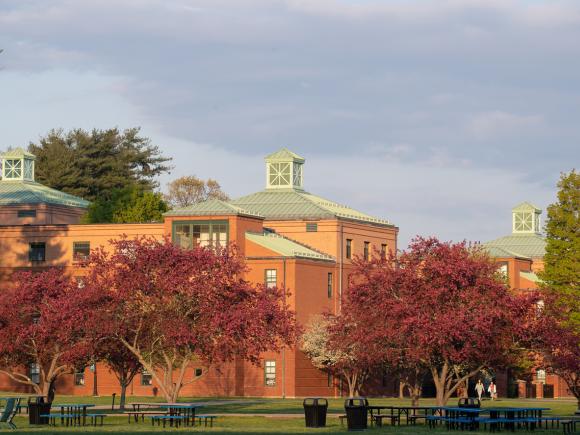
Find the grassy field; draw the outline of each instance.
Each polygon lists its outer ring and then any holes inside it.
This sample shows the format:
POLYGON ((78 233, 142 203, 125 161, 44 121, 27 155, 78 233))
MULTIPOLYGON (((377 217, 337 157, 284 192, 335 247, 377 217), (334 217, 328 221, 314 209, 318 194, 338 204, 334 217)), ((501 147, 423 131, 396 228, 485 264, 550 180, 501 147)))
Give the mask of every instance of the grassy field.
MULTIPOLYGON (((294 399, 232 398, 199 398, 184 397, 180 400, 187 402, 206 402, 203 413, 208 414, 223 414, 218 419, 214 428, 181 428, 177 430, 172 428, 153 427, 147 418, 145 423, 128 424, 126 417, 114 416, 110 409, 100 409, 93 412, 108 413, 105 426, 96 428, 90 427, 29 427, 26 416, 17 416, 15 422, 18 427, 17 433, 62 434, 72 432, 150 433, 171 432, 206 432, 214 434, 247 434, 251 433, 268 434, 333 433, 338 434, 347 433, 346 429, 341 427, 338 418, 333 415, 329 415, 326 428, 316 429, 308 429, 304 427, 302 400, 294 399), (259 416, 251 414, 263 414, 259 416)), ((505 399, 493 402, 485 401, 483 407, 498 406, 545 407, 553 409, 549 414, 556 415, 572 415, 577 407, 574 400, 517 400, 505 399)), ((399 427, 388 426, 381 428, 370 428, 367 433, 416 434, 457 434, 457 431, 449 432, 443 429, 431 430, 422 425, 408 427, 404 424, 399 427)), ((98 397, 58 396, 55 403, 93 403, 97 405, 110 405, 111 397, 98 397)), ((382 399, 370 399, 371 404, 384 405, 410 405, 408 400, 386 398, 382 399)), ((344 412, 343 399, 329 399, 329 414, 341 414, 344 412)), ((131 397, 127 402, 162 402, 162 398, 131 397)), ((562 429, 549 431, 544 429, 536 432, 543 434, 562 434, 562 429)), ((425 399, 420 405, 433 405, 433 400, 425 399)))

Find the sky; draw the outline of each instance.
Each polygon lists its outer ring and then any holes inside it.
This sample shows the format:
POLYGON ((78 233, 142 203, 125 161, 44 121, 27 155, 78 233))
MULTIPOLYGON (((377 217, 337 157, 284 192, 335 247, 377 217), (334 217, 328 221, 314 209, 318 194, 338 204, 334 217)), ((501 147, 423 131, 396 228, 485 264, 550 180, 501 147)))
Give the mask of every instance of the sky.
POLYGON ((436 236, 445 240, 487 241, 511 232, 511 208, 524 200, 543 208, 555 201, 558 176, 580 165, 580 1, 572 0, 121 0, 0 0, 0 113, 0 149, 29 145, 54 128, 127 128, 138 126, 173 162, 173 171, 159 180, 162 190, 170 180, 185 175, 217 179, 233 198, 265 188, 264 156, 284 146, 306 158, 304 181, 305 190, 390 221, 399 227, 401 248, 415 235, 436 236))

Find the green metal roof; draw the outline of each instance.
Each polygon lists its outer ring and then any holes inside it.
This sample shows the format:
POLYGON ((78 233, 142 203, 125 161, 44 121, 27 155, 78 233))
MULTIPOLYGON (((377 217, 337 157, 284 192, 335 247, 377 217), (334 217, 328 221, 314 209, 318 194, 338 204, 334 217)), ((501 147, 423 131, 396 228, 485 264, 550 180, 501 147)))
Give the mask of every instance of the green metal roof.
POLYGON ((286 148, 283 148, 278 151, 271 154, 265 157, 265 161, 287 161, 291 160, 293 161, 304 162, 305 160, 304 158, 292 152, 286 148))
POLYGON ((222 215, 240 215, 260 218, 264 217, 257 213, 245 210, 242 208, 222 200, 213 199, 191 205, 187 207, 171 210, 163 214, 166 216, 199 216, 222 215))
POLYGON ((518 258, 531 259, 531 257, 522 256, 514 252, 504 248, 496 246, 484 246, 484 250, 492 257, 497 258, 518 258))
POLYGON ((524 271, 520 271, 520 277, 524 278, 532 282, 537 283, 542 283, 542 280, 533 272, 524 271))
POLYGON ((266 189, 266 190, 245 196, 231 202, 233 204, 261 215, 267 219, 276 220, 311 219, 329 219, 340 218, 371 223, 388 226, 394 226, 388 220, 380 219, 358 211, 351 208, 303 191, 292 189, 266 189))
POLYGON ((335 261, 334 257, 328 255, 314 250, 297 242, 275 233, 260 233, 246 232, 246 239, 286 257, 292 257, 305 258, 328 261, 335 261))
POLYGON ((2 180, 0 183, 0 205, 13 205, 36 204, 42 204, 40 203, 66 206, 86 208, 91 204, 82 198, 62 192, 32 181, 12 180, 2 180))
MULTIPOLYGON (((541 235, 531 233, 529 234, 514 234, 499 238, 483 244, 483 247, 489 250, 496 249, 500 249, 511 252, 516 256, 521 257, 536 258, 543 257, 545 253, 546 241, 541 235)), ((493 256, 497 256, 491 253, 489 254, 493 256)))
POLYGON ((529 202, 525 201, 512 208, 512 211, 528 211, 541 212, 541 209, 534 205, 529 202))
POLYGON ((4 153, 0 155, 0 158, 8 158, 6 159, 15 158, 23 158, 25 157, 31 159, 36 159, 35 155, 30 153, 19 147, 18 147, 4 153))

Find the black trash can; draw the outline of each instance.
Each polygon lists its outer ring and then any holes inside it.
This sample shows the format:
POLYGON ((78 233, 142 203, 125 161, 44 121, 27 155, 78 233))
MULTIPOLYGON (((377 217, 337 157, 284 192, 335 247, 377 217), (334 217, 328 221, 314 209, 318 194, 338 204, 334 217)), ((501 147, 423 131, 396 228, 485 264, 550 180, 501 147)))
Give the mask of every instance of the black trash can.
POLYGON ((366 398, 350 398, 345 401, 345 408, 347 419, 347 426, 349 431, 354 431, 363 430, 367 429, 367 424, 368 402, 366 398))
POLYGON ((38 425, 49 424, 49 417, 40 417, 43 415, 50 414, 51 407, 51 403, 46 403, 41 396, 37 400, 28 402, 29 424, 34 425, 38 425))
POLYGON ((326 418, 328 406, 328 401, 324 398, 306 398, 303 402, 304 411, 305 415, 305 419, 306 427, 317 428, 326 426, 326 418))

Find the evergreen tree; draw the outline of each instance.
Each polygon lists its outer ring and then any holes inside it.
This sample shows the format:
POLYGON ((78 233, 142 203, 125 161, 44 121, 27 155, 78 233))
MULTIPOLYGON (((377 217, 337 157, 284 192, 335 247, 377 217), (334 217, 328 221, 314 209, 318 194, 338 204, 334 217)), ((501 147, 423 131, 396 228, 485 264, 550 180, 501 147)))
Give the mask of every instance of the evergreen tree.
POLYGON ((580 333, 580 290, 578 286, 580 282, 580 174, 573 170, 568 174, 562 174, 559 184, 558 201, 548 207, 548 216, 546 227, 547 241, 544 270, 540 275, 548 289, 555 294, 559 307, 566 315, 570 327, 580 333))
POLYGON ((32 142, 29 146, 29 151, 36 155, 36 181, 53 188, 94 201, 110 200, 116 191, 135 186, 144 191, 151 190, 158 186, 155 177, 163 173, 168 172, 170 168, 167 164, 170 159, 163 156, 158 147, 152 144, 150 139, 139 136, 139 128, 132 128, 121 132, 116 128, 104 130, 95 129, 90 132, 80 129, 76 129, 65 133, 63 130, 52 130, 36 144, 32 142))

